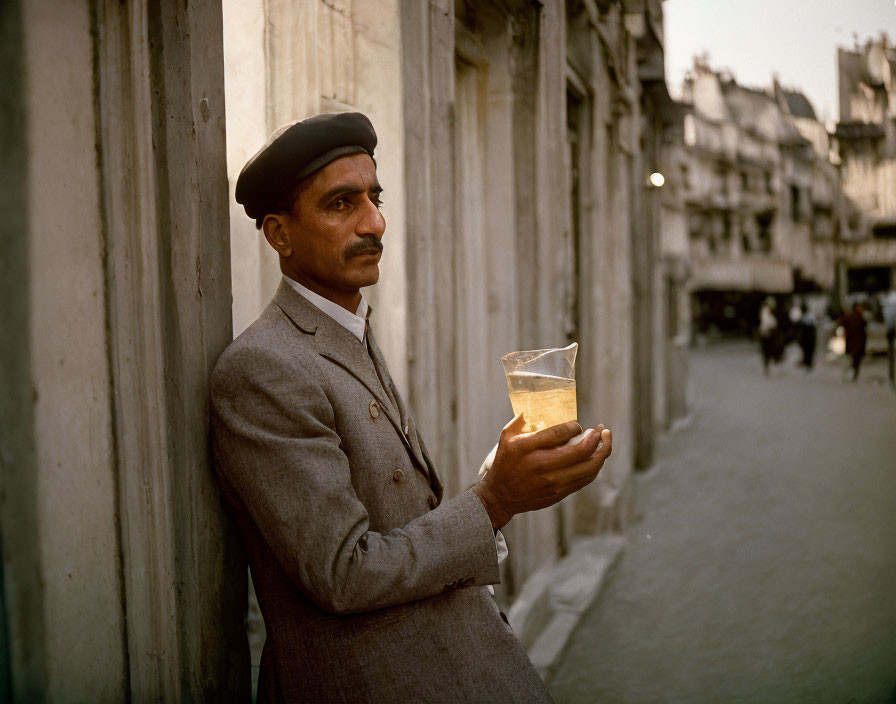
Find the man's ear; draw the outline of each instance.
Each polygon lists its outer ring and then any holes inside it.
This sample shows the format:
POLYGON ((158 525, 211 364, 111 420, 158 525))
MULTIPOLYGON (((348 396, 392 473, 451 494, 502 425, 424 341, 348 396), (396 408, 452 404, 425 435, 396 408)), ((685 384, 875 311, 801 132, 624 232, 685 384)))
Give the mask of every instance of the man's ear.
POLYGON ((283 257, 287 258, 291 256, 293 249, 287 226, 286 217, 281 214, 269 214, 264 217, 262 227, 265 237, 270 245, 283 257))

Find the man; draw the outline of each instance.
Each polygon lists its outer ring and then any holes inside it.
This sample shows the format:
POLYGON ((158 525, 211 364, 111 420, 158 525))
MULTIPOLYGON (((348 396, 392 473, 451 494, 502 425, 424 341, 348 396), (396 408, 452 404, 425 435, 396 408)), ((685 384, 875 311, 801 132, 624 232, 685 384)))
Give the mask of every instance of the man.
POLYGON ((414 422, 393 383, 367 321, 368 307, 359 289, 376 283, 385 227, 373 154, 377 139, 369 120, 356 112, 314 117, 279 129, 242 170, 235 195, 278 253, 284 280, 267 310, 222 355, 211 378, 212 421, 220 482, 240 525, 268 635, 262 657, 258 697, 259 702, 547 702, 551 699, 522 648, 502 618, 486 587, 499 581, 495 532, 515 514, 548 506, 591 481, 611 452, 611 434, 600 425, 575 444, 565 444, 582 430, 575 422, 524 435, 519 416, 503 429, 490 470, 482 481, 458 496, 442 502, 442 485, 414 422))

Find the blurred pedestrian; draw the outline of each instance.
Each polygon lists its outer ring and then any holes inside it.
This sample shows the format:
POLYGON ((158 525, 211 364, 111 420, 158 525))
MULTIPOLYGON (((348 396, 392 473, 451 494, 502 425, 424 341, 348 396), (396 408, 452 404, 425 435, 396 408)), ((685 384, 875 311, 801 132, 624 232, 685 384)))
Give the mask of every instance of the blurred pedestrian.
POLYGON ((862 303, 856 302, 853 307, 852 311, 839 317, 835 323, 843 327, 845 340, 845 353, 851 360, 851 365, 853 372, 852 381, 858 380, 860 364, 865 354, 867 337, 866 330, 867 324, 864 315, 862 303))
POLYGON ((788 315, 793 328, 796 329, 799 325, 805 305, 804 303, 801 304, 798 299, 794 301, 789 310, 788 315))
POLYGON ((896 339, 896 291, 891 291, 889 295, 882 300, 883 315, 886 331, 888 350, 888 373, 891 386, 896 388, 896 378, 894 378, 894 368, 896 368, 896 339))
POLYGON ((801 313, 798 320, 798 342, 803 354, 801 364, 805 367, 807 372, 813 368, 814 356, 816 346, 817 334, 817 325, 815 317, 804 301, 801 307, 801 313))
POLYGON ((759 334, 764 373, 768 376, 771 361, 778 359, 780 355, 777 349, 779 345, 779 334, 780 330, 776 314, 776 300, 769 295, 764 301, 760 309, 759 318, 759 334))

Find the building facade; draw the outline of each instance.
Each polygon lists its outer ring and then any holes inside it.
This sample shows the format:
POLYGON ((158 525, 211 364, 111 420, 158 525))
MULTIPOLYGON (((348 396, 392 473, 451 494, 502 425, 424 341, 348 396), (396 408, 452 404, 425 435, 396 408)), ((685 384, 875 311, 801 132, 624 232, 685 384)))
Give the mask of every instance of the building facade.
MULTIPOLYGON (((799 91, 785 89, 774 78, 768 89, 741 87, 732 76, 714 70, 698 57, 682 91, 684 159, 680 163, 691 275, 694 333, 752 333, 760 300, 768 295, 785 298, 821 292, 829 297, 828 314, 837 315, 854 296, 867 298, 896 287, 893 271, 896 263, 896 186, 894 164, 894 76, 896 72, 896 52, 885 35, 852 50, 838 49, 840 117, 832 133, 817 118, 809 101, 799 91)), ((673 138, 667 152, 674 155, 680 148, 673 138)))
POLYGON ((741 86, 730 76, 716 72, 699 58, 683 87, 684 118, 683 137, 686 155, 682 173, 687 221, 695 333, 751 333, 762 297, 830 290, 834 280, 833 254, 842 211, 838 173, 830 161, 830 146, 826 128, 816 119, 809 101, 798 92, 784 89, 775 81, 767 91, 741 86))
POLYGON ((896 288, 896 142, 896 49, 885 34, 877 40, 867 40, 863 46, 837 50, 840 117, 835 133, 844 192, 847 200, 847 227, 837 249, 837 271, 843 296, 852 293, 873 294, 896 288))

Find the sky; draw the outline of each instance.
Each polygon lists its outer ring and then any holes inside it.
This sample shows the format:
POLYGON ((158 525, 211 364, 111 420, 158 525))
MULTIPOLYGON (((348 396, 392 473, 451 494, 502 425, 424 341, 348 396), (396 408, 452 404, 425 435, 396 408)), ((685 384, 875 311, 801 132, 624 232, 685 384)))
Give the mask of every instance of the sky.
POLYGON ((667 84, 672 95, 678 98, 683 75, 693 65, 692 56, 707 52, 713 70, 730 69, 739 84, 762 88, 770 86, 773 74, 777 73, 783 87, 800 89, 812 103, 818 118, 825 121, 838 118, 837 91, 836 47, 853 48, 856 33, 860 43, 887 30, 891 44, 896 43, 896 0, 664 0, 663 5, 665 32, 665 56, 667 84))

